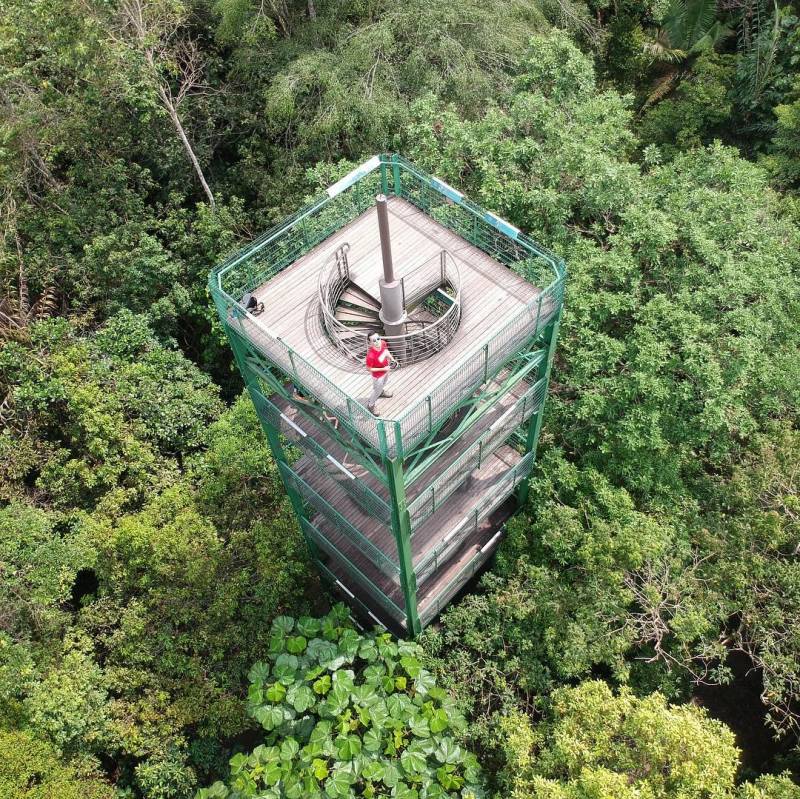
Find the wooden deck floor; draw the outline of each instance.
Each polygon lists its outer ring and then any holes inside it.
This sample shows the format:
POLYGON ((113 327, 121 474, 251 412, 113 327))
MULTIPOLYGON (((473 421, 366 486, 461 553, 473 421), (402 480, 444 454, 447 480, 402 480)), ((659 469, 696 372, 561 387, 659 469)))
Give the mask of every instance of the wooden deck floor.
MULTIPOLYGON (((448 561, 439 569, 417 584, 418 612, 425 626, 434 619, 452 598, 492 555, 499 540, 497 530, 511 514, 512 506, 507 502, 502 504, 486 519, 463 539, 448 561)), ((404 614, 404 600, 399 583, 377 569, 366 560, 359 560, 359 553, 344 543, 344 549, 334 549, 332 545, 325 547, 324 554, 327 568, 338 578, 347 591, 353 592, 359 601, 372 610, 375 617, 391 626, 392 620, 400 629, 406 630, 399 618, 404 614), (398 610, 389 618, 377 599, 371 597, 376 589, 388 597, 398 610), (361 573, 360 577, 353 576, 340 558, 341 553, 352 560, 361 573)), ((331 525, 322 517, 317 517, 314 522, 326 542, 336 535, 331 525)))
MULTIPOLYGON (((490 457, 430 516, 412 533, 411 541, 412 557, 415 569, 426 572, 434 567, 432 560, 434 549, 444 548, 450 537, 470 513, 520 459, 520 454, 507 445, 500 448, 490 457)), ((351 497, 340 483, 321 471, 314 460, 305 456, 293 466, 294 471, 376 547, 394 563, 398 563, 397 546, 391 528, 366 511, 351 497)))
MULTIPOLYGON (((531 386, 525 380, 519 382, 508 391, 455 442, 448 447, 436 461, 418 475, 414 481, 406 487, 407 502, 411 503, 446 470, 521 398, 531 386)), ((387 503, 391 501, 386 485, 365 468, 357 463, 340 443, 329 435, 322 426, 312 423, 290 403, 274 394, 270 399, 283 414, 308 434, 331 455, 346 467, 387 503)), ((505 376, 502 372, 496 380, 489 384, 488 389, 496 388, 505 376)), ((313 406, 309 406, 309 412, 312 416, 319 411, 313 406)), ((284 429, 284 433, 294 438, 294 430, 284 429)))
MULTIPOLYGON (((525 305, 536 299, 539 290, 485 253, 432 219, 407 201, 392 196, 389 201, 390 226, 396 275, 401 277, 447 248, 460 270, 462 289, 462 316, 458 331, 446 350, 423 362, 391 372, 388 386, 394 393, 393 398, 379 400, 376 413, 383 418, 396 419, 408 407, 424 398, 435 381, 460 358, 474 350, 506 324, 525 305)), ((264 304, 264 312, 256 319, 351 397, 365 405, 371 389, 371 378, 364 367, 348 359, 330 343, 321 322, 317 292, 319 274, 341 244, 348 242, 351 273, 362 288, 375 295, 381 270, 380 245, 375 209, 370 209, 254 292, 264 304)))

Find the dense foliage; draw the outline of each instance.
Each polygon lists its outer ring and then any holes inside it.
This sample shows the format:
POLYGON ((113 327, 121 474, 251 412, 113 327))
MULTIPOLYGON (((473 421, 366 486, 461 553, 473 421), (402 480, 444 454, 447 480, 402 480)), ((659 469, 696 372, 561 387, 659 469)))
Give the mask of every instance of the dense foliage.
POLYGON ((388 633, 360 636, 348 622, 348 610, 339 604, 325 618, 278 616, 272 623, 268 662, 257 661, 249 673, 248 711, 268 733, 265 741, 249 755, 237 754, 231 761, 231 787, 219 783, 198 793, 198 799, 235 799, 252 796, 270 799, 312 797, 391 796, 400 799, 437 799, 483 795, 478 759, 457 743, 466 725, 444 690, 436 686, 432 674, 422 666, 420 645, 405 641, 395 642, 388 633))
POLYGON ((408 795, 465 790, 477 772, 465 747, 439 758, 432 739, 461 735, 451 698, 467 718, 464 745, 479 755, 488 790, 500 796, 784 799, 797 794, 797 745, 800 726, 800 432, 800 15, 796 4, 755 0, 516 0, 512 2, 343 0, 4 0, 0 10, 0 798, 190 799, 204 784, 223 796, 255 770, 272 793, 277 782, 408 795), (399 150, 561 254, 569 265, 568 292, 539 454, 528 500, 486 576, 415 645, 347 631, 336 614, 320 627, 309 614, 327 608, 248 398, 244 397, 204 286, 210 266, 374 152, 399 150), (742 724, 780 736, 781 757, 746 762, 762 777, 742 774, 729 732, 688 703, 697 685, 737 683, 736 661, 754 670, 761 704, 742 724), (355 660, 330 668, 331 686, 316 693, 300 661, 330 655, 334 644, 355 660), (281 727, 286 713, 314 717, 320 746, 281 727), (378 725, 371 714, 391 700, 398 712, 378 725), (349 731, 323 726, 349 711, 349 731))

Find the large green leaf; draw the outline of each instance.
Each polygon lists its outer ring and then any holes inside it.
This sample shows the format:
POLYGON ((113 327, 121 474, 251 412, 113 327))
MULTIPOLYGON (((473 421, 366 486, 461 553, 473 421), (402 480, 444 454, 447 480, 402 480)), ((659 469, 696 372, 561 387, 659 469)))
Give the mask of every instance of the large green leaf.
POLYGON ((363 739, 363 745, 365 749, 371 752, 377 752, 381 750, 382 746, 383 737, 380 730, 374 727, 370 727, 364 734, 363 739))
POLYGON ((413 716, 409 718, 408 723, 409 728, 415 737, 426 738, 430 737, 430 730, 428 720, 421 716, 413 716))
POLYGON ((419 795, 417 789, 402 782, 400 782, 396 787, 394 794, 394 799, 418 799, 419 795))
POLYGON ((289 637, 286 642, 286 646, 287 652, 298 655, 304 652, 307 647, 307 639, 301 635, 289 637))
POLYGON ((319 620, 313 617, 305 616, 301 616, 297 621, 296 625, 297 631, 308 639, 314 638, 321 631, 321 624, 319 620))
POLYGON ((324 663, 330 661, 338 655, 338 647, 332 642, 319 638, 315 638, 309 641, 306 651, 306 655, 320 663, 324 663))
POLYGON ((315 758, 311 764, 311 768, 315 778, 321 781, 327 778, 329 774, 329 770, 327 765, 327 761, 317 758, 315 758))
POLYGON ((401 778, 400 771, 394 761, 387 761, 384 769, 384 773, 380 780, 388 787, 392 788, 397 785, 401 778))
POLYGON ((417 677, 422 669, 422 665, 417 658, 409 655, 407 655, 401 658, 400 663, 403 668, 409 676, 413 679, 417 677))
POLYGON ((286 701, 290 703, 297 712, 302 713, 315 704, 317 698, 313 690, 307 685, 295 683, 288 690, 286 696, 286 701))
POLYGON ((354 702, 358 705, 368 707, 380 702, 380 697, 373 686, 364 683, 364 685, 356 686, 351 690, 351 695, 354 702))
POLYGON ((262 779, 266 785, 271 786, 276 785, 281 779, 283 772, 280 762, 273 762, 266 764, 262 775, 262 779))
POLYGON ((289 761, 293 760, 300 750, 300 745, 293 737, 287 737, 282 742, 280 746, 280 757, 282 760, 289 761))
POLYGON ((286 687, 279 681, 268 686, 264 691, 265 698, 270 702, 274 703, 278 703, 282 701, 286 694, 286 687))
POLYGON ((278 616, 273 620, 271 628, 271 633, 287 635, 291 632, 294 626, 295 622, 294 618, 287 616, 278 616))
POLYGON ((448 728, 449 724, 448 716, 445 710, 441 708, 434 710, 429 720, 429 725, 431 733, 437 734, 448 728))
POLYGON ((248 674, 248 680, 252 683, 259 685, 263 684, 269 676, 270 672, 270 665, 261 661, 257 661, 251 668, 248 674))
POLYGON ((409 697, 403 693, 395 693, 388 697, 386 701, 387 706, 390 716, 394 719, 403 721, 408 719, 414 711, 413 705, 409 697))
POLYGON ((375 727, 383 727, 389 718, 389 713, 385 701, 379 698, 377 702, 369 705, 368 710, 369 716, 372 723, 375 727))
POLYGON ((383 762, 376 760, 368 760, 364 765, 362 769, 362 775, 365 779, 373 781, 381 780, 385 772, 385 765, 383 762))
POLYGON ((401 755, 401 765, 406 772, 420 774, 424 773, 428 770, 427 759, 422 753, 407 748, 401 755))
POLYGON ((331 797, 347 797, 351 795, 351 786, 354 781, 353 775, 348 771, 337 767, 331 774, 325 782, 325 792, 331 797))
POLYGON ((284 714, 281 707, 274 705, 267 705, 257 709, 254 715, 257 721, 267 730, 272 730, 279 726, 284 720, 284 714))
POLYGON ((435 687, 435 678, 429 671, 422 669, 414 681, 414 687, 416 692, 424 696, 427 695, 430 690, 435 687))
POLYGON ((361 752, 362 746, 362 740, 356 735, 352 735, 341 736, 337 737, 334 742, 336 749, 337 755, 340 760, 351 760, 361 752))
POLYGON ((459 776, 451 767, 445 766, 441 766, 436 772, 437 779, 444 788, 449 791, 458 789, 463 785, 464 781, 463 777, 459 776))
POLYGON ((452 738, 446 737, 440 740, 433 754, 439 762, 443 764, 456 764, 460 762, 462 755, 462 751, 452 738))

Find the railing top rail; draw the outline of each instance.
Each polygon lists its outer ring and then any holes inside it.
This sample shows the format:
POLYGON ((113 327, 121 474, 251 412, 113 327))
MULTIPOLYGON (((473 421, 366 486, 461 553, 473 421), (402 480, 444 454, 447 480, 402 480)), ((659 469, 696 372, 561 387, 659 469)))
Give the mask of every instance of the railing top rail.
MULTIPOLYGON (((457 329, 461 303, 461 278, 457 263, 451 253, 444 249, 417 266, 400 276, 400 280, 407 280, 425 270, 430 270, 431 263, 435 262, 437 266, 435 271, 436 279, 414 290, 416 294, 431 292, 440 286, 442 277, 441 265, 443 254, 445 263, 444 277, 456 292, 448 309, 435 321, 426 323, 421 337, 420 331, 407 332, 402 334, 382 336, 393 352, 408 351, 423 339, 432 339, 433 335, 441 331, 445 336, 437 350, 425 350, 421 356, 406 360, 402 365, 416 363, 434 354, 449 343, 457 329)), ((366 335, 356 351, 347 343, 359 337, 353 329, 336 319, 331 303, 332 282, 340 277, 336 262, 328 259, 320 270, 318 278, 318 299, 325 327, 339 348, 353 359, 362 360, 367 349, 366 335)))
MULTIPOLYGON (((427 175, 400 155, 379 154, 354 169, 293 215, 283 220, 218 265, 209 275, 209 289, 216 302, 228 312, 233 309, 241 318, 247 318, 253 325, 289 351, 289 347, 243 307, 240 296, 233 296, 224 284, 224 279, 236 267, 244 264, 260 255, 267 246, 278 241, 309 219, 321 214, 341 195, 354 187, 377 170, 389 174, 388 166, 411 175, 452 204, 460 207, 475 219, 487 224, 501 236, 547 264, 554 277, 542 290, 539 298, 526 305, 508 325, 520 320, 522 314, 530 313, 543 296, 548 296, 555 306, 552 310, 554 315, 562 303, 561 291, 566 277, 566 267, 563 260, 531 239, 510 223, 472 203, 459 191, 440 179, 427 175)), ((428 398, 424 397, 410 407, 397 419, 385 419, 372 416, 363 404, 348 396, 347 403, 365 418, 375 418, 378 429, 378 439, 385 438, 380 431, 392 428, 397 433, 400 423, 427 403, 428 398)), ((454 364, 436 382, 429 394, 449 381, 475 352, 471 352, 454 364)), ((293 357, 301 362, 319 381, 329 383, 333 392, 340 393, 338 388, 316 367, 297 353, 292 352, 293 357)), ((509 326, 505 327, 492 333, 472 349, 482 348, 501 336, 509 326)), ((247 283, 235 287, 243 293, 256 287, 247 283)), ((349 220, 338 221, 332 230, 341 229, 349 220)), ((276 273, 290 264, 286 263, 276 268, 276 273)), ((403 446, 397 441, 398 450, 403 446)))

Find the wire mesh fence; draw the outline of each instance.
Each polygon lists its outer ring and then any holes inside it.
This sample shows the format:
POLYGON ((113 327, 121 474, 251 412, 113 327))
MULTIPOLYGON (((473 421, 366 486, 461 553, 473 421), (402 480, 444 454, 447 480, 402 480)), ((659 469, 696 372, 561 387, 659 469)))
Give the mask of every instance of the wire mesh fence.
POLYGON ((483 433, 445 470, 408 505, 412 531, 433 515, 475 470, 479 470, 516 429, 525 424, 532 415, 540 408, 546 392, 546 379, 541 379, 528 388, 522 396, 497 420, 483 433))
POLYGON ((342 551, 331 543, 330 536, 325 530, 325 522, 315 524, 303 518, 301 522, 305 534, 312 542, 328 559, 327 565, 318 561, 331 579, 336 582, 352 597, 357 596, 352 589, 356 588, 362 591, 371 599, 396 622, 405 625, 406 619, 405 611, 400 606, 400 589, 390 590, 385 587, 380 587, 359 567, 343 555, 342 551))
POLYGON ((476 532, 481 523, 503 502, 507 499, 515 487, 530 474, 534 461, 534 452, 524 456, 509 470, 498 477, 489 488, 485 490, 475 507, 452 528, 444 533, 437 544, 414 562, 414 568, 419 586, 429 577, 436 574, 442 564, 448 560, 470 534, 476 532))
POLYGON ((399 156, 382 155, 372 159, 322 196, 257 239, 212 272, 208 285, 223 323, 248 338, 267 359, 305 391, 320 399, 350 430, 387 457, 402 456, 430 434, 460 401, 499 371, 507 360, 534 340, 556 316, 562 304, 566 271, 562 261, 507 223, 469 202, 456 190, 425 174, 399 156), (380 420, 261 323, 241 305, 244 295, 273 277, 372 206, 375 194, 391 190, 454 232, 543 288, 537 299, 522 308, 515 317, 442 375, 429 393, 407 409, 398 420, 380 420))
POLYGON ((324 517, 335 529, 338 534, 336 541, 330 544, 341 550, 342 536, 364 557, 382 572, 392 578, 399 574, 396 549, 391 548, 391 543, 385 549, 381 547, 371 538, 367 537, 360 531, 291 467, 281 462, 280 469, 283 477, 304 500, 307 504, 324 517))

